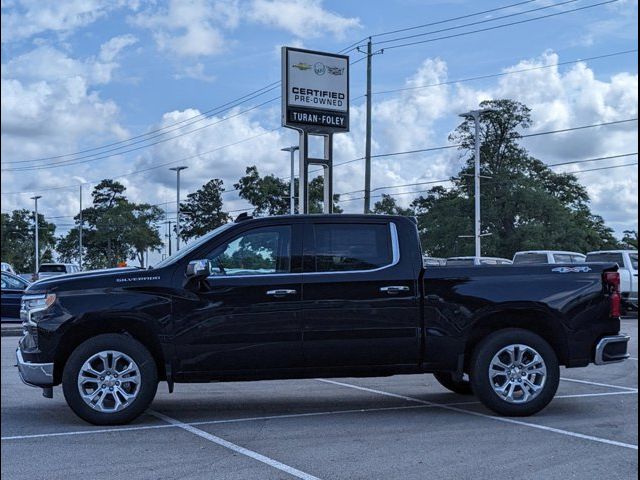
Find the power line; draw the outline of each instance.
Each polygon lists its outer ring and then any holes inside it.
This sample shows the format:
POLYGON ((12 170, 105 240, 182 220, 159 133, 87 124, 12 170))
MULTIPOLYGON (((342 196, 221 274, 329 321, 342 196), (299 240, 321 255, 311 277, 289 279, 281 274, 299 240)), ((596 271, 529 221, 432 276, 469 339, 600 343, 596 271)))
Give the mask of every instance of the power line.
POLYGON ((372 38, 381 36, 394 34, 426 27, 433 26, 454 21, 481 15, 507 9, 537 1, 538 0, 527 0, 487 10, 477 12, 434 22, 424 24, 410 27, 403 28, 382 33, 371 35, 372 38))
POLYGON ((399 37, 392 39, 376 42, 375 45, 380 45, 424 36, 454 30, 471 26, 483 24, 527 14, 532 12, 544 10, 576 2, 581 0, 567 0, 562 2, 543 6, 532 9, 501 16, 486 19, 455 26, 407 36, 399 37))
MULTIPOLYGON (((633 49, 618 52, 568 61, 552 64, 492 74, 489 74, 447 81, 430 84, 399 88, 372 92, 372 95, 379 95, 404 91, 414 90, 454 84, 485 79, 493 78, 550 68, 600 59, 631 53, 637 53, 639 49, 633 49)), ((351 100, 355 101, 366 96, 361 95, 351 100)))
POLYGON ((586 6, 545 15, 532 18, 479 29, 434 38, 384 47, 384 50, 388 50, 421 44, 435 42, 435 41, 459 37, 487 31, 489 31, 539 20, 567 14, 617 2, 618 0, 606 0, 608 1, 601 2, 586 6))
POLYGON ((115 155, 120 155, 152 146, 172 140, 221 123, 225 121, 245 114, 276 100, 281 97, 276 97, 246 109, 240 112, 207 125, 202 126, 186 132, 145 145, 117 152, 113 154, 105 155, 96 157, 92 156, 86 160, 80 160, 80 158, 51 163, 51 164, 40 166, 34 166, 0 169, 3 171, 26 171, 50 169, 74 165, 96 161, 102 159, 109 158, 115 155))
MULTIPOLYGON (((119 141, 92 148, 71 153, 54 156, 37 158, 36 159, 16 161, 5 161, 1 164, 30 163, 63 158, 70 156, 74 156, 93 151, 100 150, 117 145, 123 144, 139 138, 148 136, 158 132, 161 132, 177 125, 181 125, 192 120, 200 118, 199 122, 210 117, 213 113, 218 114, 224 111, 227 111, 241 104, 258 97, 279 87, 280 81, 277 81, 243 96, 213 108, 202 113, 148 132, 119 141)), ((94 155, 102 154, 106 152, 102 152, 94 155)), ((121 147, 119 148, 125 148, 129 145, 121 147)), ((197 122, 193 122, 189 124, 192 124, 197 122)))

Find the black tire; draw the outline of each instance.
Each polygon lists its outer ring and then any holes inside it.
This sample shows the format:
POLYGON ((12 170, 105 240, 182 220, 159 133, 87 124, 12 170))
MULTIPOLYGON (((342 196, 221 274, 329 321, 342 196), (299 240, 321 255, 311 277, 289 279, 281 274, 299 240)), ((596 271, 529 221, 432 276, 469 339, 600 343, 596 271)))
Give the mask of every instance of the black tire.
POLYGON ((145 411, 155 396, 158 383, 158 375, 155 360, 147 349, 138 341, 126 335, 120 334, 101 334, 87 340, 78 346, 69 357, 63 370, 62 385, 65 399, 70 407, 78 416, 86 421, 95 425, 116 425, 128 423, 145 411), (129 404, 117 411, 107 413, 93 408, 83 400, 78 385, 78 377, 83 366, 93 355, 105 351, 115 351, 123 353, 135 362, 139 370, 139 382, 135 390, 136 394, 129 404))
MULTIPOLYGON (((558 359, 553 349, 543 338, 532 332, 522 329, 511 328, 498 331, 488 336, 479 343, 474 352, 471 363, 471 382, 474 393, 486 407, 499 414, 507 416, 527 416, 535 414, 545 408, 554 397, 558 387, 560 377, 558 359), (532 348, 539 354, 546 368, 546 375, 540 389, 537 394, 527 401, 520 399, 521 403, 513 403, 502 398, 494 389, 489 377, 489 373, 492 360, 496 354, 506 347, 519 344, 532 348)), ((500 383, 499 377, 496 383, 500 383)), ((503 378, 507 379, 506 374, 503 378)))
POLYGON ((449 372, 437 372, 433 374, 436 379, 442 386, 451 391, 458 394, 465 395, 472 395, 473 391, 471 383, 469 380, 456 380, 453 373, 449 372))

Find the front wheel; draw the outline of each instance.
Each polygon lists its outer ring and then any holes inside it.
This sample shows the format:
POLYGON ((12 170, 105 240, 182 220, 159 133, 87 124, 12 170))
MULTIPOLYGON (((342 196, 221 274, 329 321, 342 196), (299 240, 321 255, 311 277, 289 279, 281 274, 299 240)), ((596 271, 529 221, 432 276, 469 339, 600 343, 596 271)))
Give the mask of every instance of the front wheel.
POLYGON ((516 328, 501 330, 486 337, 476 348, 471 363, 471 379, 473 391, 486 407, 501 415, 512 416, 527 416, 537 413, 548 405, 556 393, 559 382, 559 364, 554 350, 544 339, 530 331, 516 328))
POLYGON ((150 352, 138 341, 128 336, 120 334, 102 334, 89 339, 81 344, 72 352, 64 368, 62 382, 64 396, 71 409, 81 418, 95 425, 114 425, 127 423, 139 416, 148 406, 154 398, 157 389, 158 379, 156 364, 150 352))

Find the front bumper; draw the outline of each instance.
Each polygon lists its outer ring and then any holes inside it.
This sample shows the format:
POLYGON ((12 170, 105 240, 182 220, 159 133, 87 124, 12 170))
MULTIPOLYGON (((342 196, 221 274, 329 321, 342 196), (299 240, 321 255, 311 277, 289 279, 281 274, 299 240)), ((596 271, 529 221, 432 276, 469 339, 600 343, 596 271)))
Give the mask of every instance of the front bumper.
POLYGON ((22 351, 18 348, 16 351, 17 365, 20 377, 23 383, 30 386, 47 388, 53 386, 54 363, 34 363, 23 360, 22 351))
POLYGON ((621 362, 629 358, 630 356, 627 350, 628 343, 630 339, 630 335, 619 334, 621 335, 607 336, 602 338, 595 347, 595 357, 594 364, 599 365, 621 362))

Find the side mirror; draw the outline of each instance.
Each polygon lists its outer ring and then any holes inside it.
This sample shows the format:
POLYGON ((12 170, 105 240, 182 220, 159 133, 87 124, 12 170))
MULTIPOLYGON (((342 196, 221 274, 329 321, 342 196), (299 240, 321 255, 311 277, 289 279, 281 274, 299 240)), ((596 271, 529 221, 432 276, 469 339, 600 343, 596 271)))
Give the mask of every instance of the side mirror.
POLYGON ((189 262, 186 269, 185 275, 187 279, 203 279, 207 277, 211 274, 210 262, 206 259, 201 259, 199 260, 194 260, 189 262))

